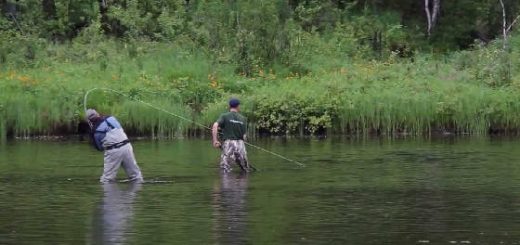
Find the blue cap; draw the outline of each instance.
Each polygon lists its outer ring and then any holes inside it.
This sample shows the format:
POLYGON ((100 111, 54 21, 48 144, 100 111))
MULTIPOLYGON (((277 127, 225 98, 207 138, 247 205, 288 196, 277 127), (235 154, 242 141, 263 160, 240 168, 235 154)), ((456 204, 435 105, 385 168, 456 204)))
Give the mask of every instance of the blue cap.
POLYGON ((234 98, 233 98, 229 100, 229 105, 231 108, 235 108, 240 105, 240 101, 238 99, 234 98))

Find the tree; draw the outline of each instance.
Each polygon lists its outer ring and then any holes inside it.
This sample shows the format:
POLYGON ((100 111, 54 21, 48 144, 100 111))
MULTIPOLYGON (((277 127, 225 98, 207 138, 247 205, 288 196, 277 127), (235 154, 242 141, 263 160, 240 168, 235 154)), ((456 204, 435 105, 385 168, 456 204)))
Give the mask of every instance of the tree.
POLYGON ((17 8, 16 4, 8 0, 0 0, 0 3, 3 13, 11 18, 12 18, 17 15, 17 8))
POLYGON ((502 27, 503 45, 503 49, 506 50, 507 50, 508 46, 508 38, 509 34, 516 23, 520 18, 520 15, 519 15, 513 20, 511 24, 508 25, 507 18, 507 14, 506 5, 505 5, 503 0, 499 0, 500 2, 501 7, 502 11, 502 27))
POLYGON ((43 0, 42 3, 42 8, 45 15, 46 19, 55 19, 56 17, 56 8, 54 0, 43 0))
POLYGON ((433 0, 433 6, 430 6, 430 0, 425 0, 425 9, 427 20, 427 32, 428 36, 431 36, 431 33, 437 22, 440 10, 440 0, 433 0))

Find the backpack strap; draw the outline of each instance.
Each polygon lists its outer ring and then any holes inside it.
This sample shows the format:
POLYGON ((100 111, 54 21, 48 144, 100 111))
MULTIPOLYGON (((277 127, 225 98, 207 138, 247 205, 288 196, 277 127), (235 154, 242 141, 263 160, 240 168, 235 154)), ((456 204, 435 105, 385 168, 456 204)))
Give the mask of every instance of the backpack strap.
POLYGON ((108 116, 106 117, 105 117, 103 121, 97 125, 95 132, 98 133, 106 133, 106 131, 97 130, 97 129, 102 122, 105 122, 110 129, 115 129, 115 127, 107 120, 112 116, 108 116))
POLYGON ((104 121, 105 122, 106 122, 108 126, 112 129, 116 129, 115 128, 108 120, 110 117, 111 116, 107 117, 106 117, 104 121))

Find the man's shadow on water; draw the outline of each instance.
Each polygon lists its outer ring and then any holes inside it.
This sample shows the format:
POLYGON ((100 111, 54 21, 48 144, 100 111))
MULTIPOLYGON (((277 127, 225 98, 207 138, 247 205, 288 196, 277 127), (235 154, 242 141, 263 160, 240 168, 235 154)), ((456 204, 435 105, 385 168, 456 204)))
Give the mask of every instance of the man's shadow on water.
POLYGON ((243 244, 247 243, 247 226, 248 222, 247 217, 248 216, 247 203, 248 176, 247 173, 222 173, 219 182, 215 184, 212 199, 214 231, 214 237, 218 245, 219 244, 243 244))
POLYGON ((103 192, 103 196, 94 213, 92 228, 92 233, 91 244, 127 244, 130 236, 132 220, 134 214, 133 207, 138 192, 143 185, 139 183, 127 183, 123 184, 113 183, 102 184, 103 192))

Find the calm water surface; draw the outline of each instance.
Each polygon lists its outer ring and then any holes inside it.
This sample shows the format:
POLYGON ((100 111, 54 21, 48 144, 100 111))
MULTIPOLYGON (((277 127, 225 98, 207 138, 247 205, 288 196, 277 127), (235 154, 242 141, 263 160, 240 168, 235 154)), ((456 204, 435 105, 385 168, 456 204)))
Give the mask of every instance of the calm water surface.
POLYGON ((0 146, 0 244, 520 244, 520 139, 466 138, 462 139, 412 140, 348 140, 344 139, 264 140, 254 143, 307 163, 305 169, 250 148, 250 159, 260 171, 247 176, 238 174, 220 175, 216 169, 218 152, 212 149, 207 140, 180 140, 164 142, 142 141, 134 143, 135 152, 146 180, 154 183, 135 185, 124 183, 104 185, 96 183, 102 169, 102 155, 81 142, 38 142, 14 141, 0 146))

